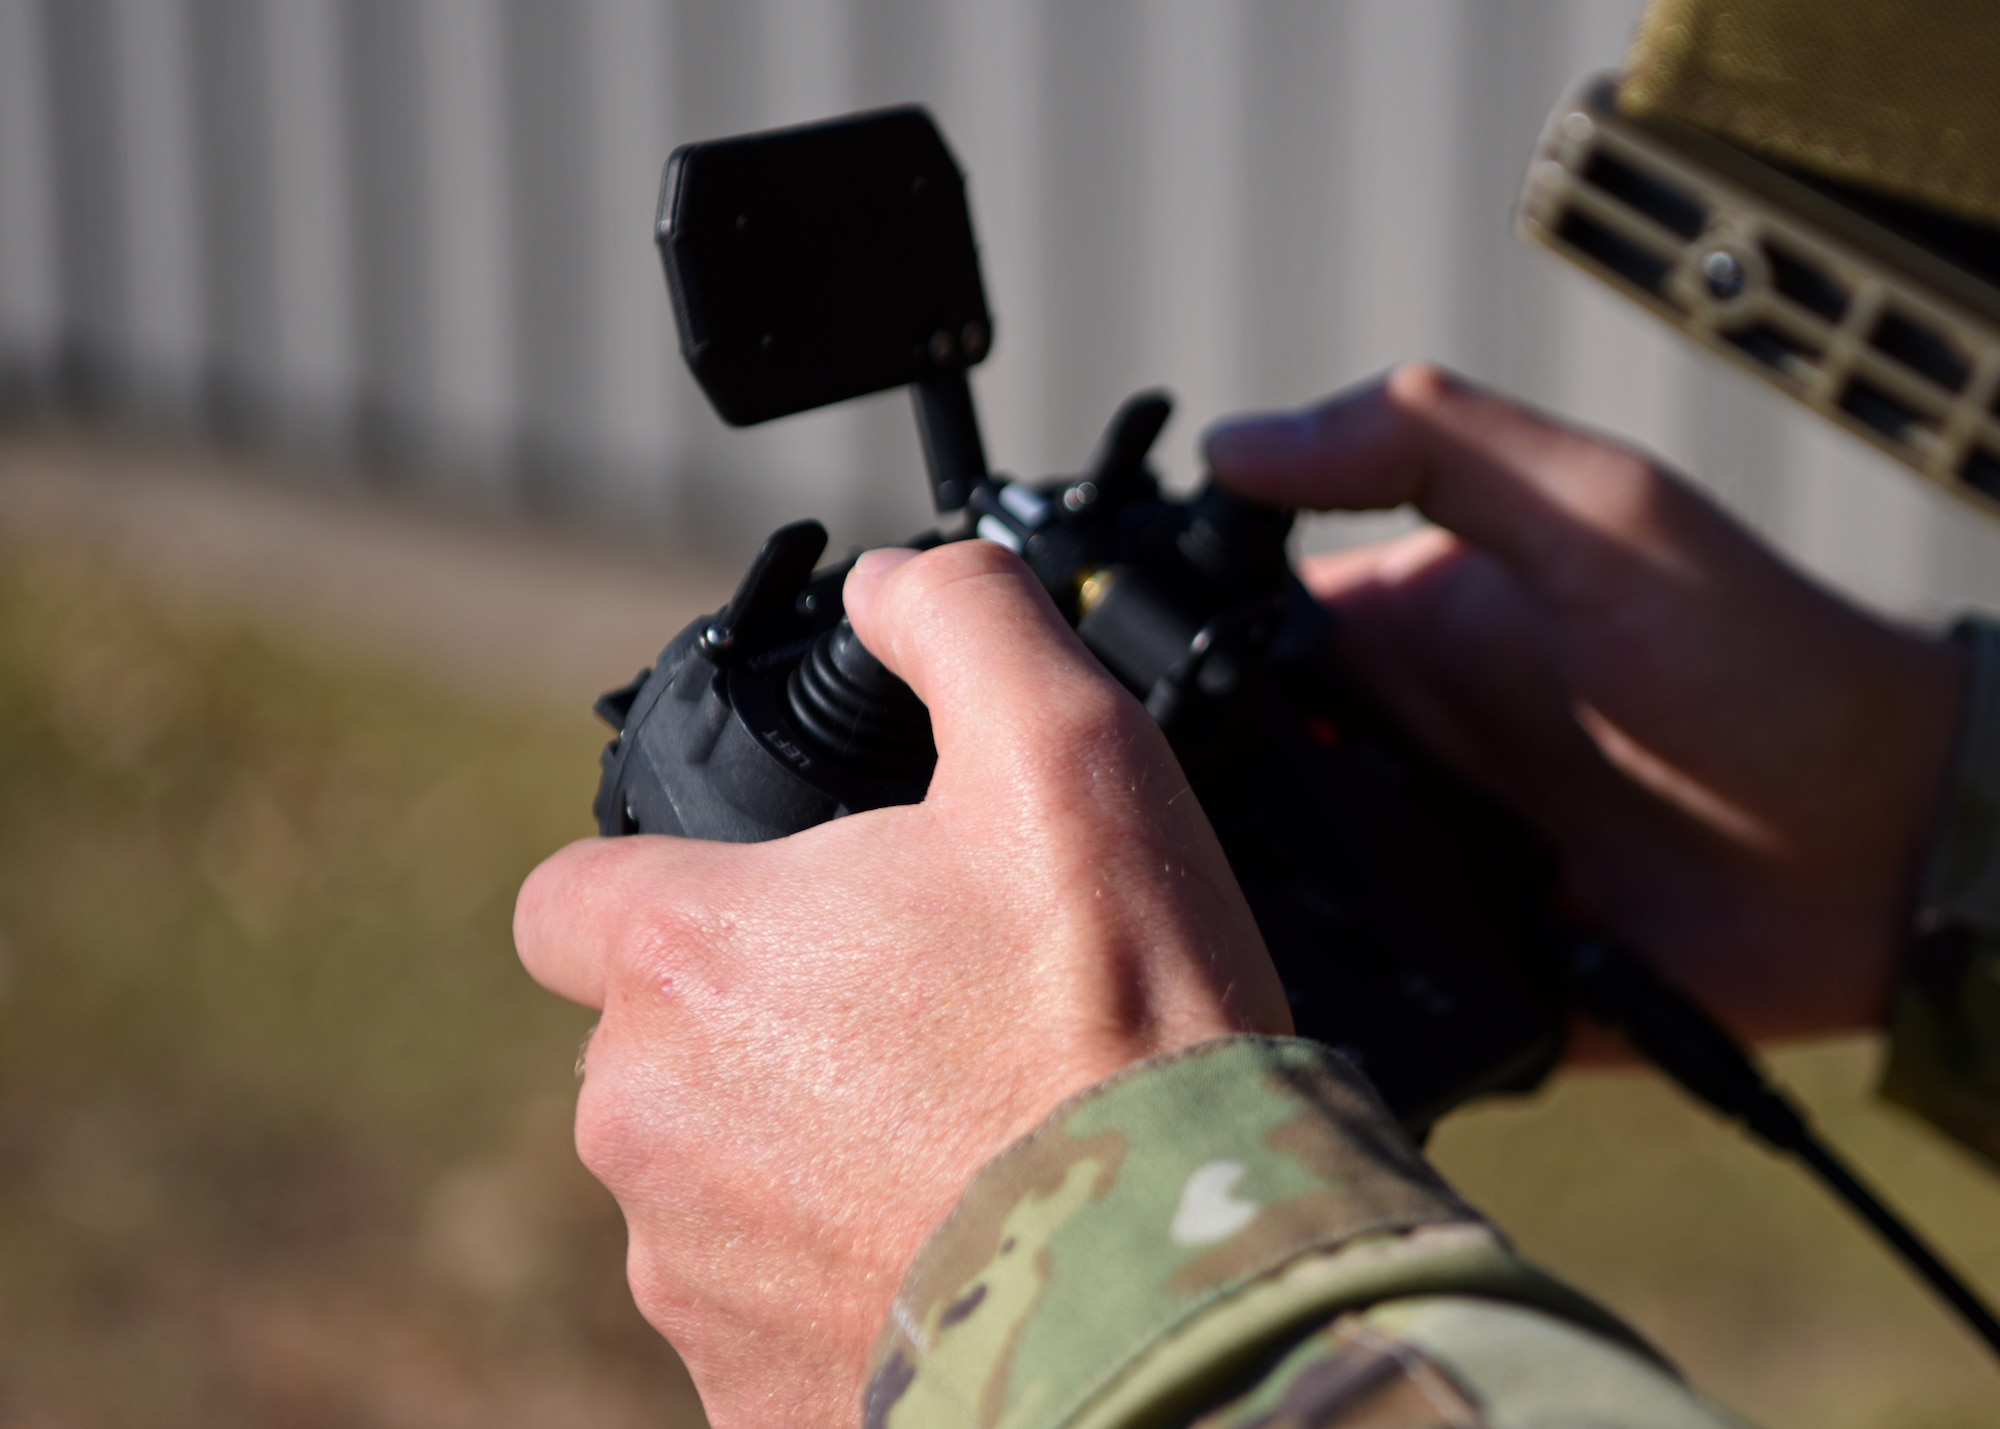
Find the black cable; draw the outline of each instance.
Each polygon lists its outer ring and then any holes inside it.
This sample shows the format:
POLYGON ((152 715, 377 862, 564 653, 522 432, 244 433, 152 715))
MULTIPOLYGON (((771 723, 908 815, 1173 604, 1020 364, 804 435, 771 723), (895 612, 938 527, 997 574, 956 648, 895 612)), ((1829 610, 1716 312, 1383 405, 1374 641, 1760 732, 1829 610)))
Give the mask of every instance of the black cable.
POLYGON ((1855 1175, 1830 1147, 1809 1133, 1803 1143, 1790 1149, 1862 1217, 1948 1302, 1996 1354, 2000 1354, 2000 1318, 1932 1249, 1855 1175))
POLYGON ((1698 1005, 1659 978, 1645 962, 1625 949, 1591 938, 1576 945, 1570 959, 1571 990, 1586 1013, 1618 1029, 1630 1043, 1684 1089, 1745 1128, 1772 1149, 1798 1157, 1837 1196, 1855 1211, 2000 1355, 2000 1317, 1814 1133, 1803 1111, 1767 1080, 1748 1054, 1698 1005))

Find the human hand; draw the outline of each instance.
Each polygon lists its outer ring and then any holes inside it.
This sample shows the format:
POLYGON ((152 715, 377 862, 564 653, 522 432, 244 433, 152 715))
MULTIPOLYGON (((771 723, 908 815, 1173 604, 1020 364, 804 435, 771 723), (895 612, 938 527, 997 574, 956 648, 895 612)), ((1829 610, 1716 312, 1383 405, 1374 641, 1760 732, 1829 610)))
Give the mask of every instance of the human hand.
POLYGON ((1660 964, 1744 1036, 1759 1038, 1864 1026, 1882 1018, 1908 926, 1912 889, 1955 731, 1963 662, 1951 644, 1892 628, 1833 597, 1787 567, 1693 490, 1630 449, 1552 421, 1424 365, 1409 365, 1303 413, 1238 420, 1210 433, 1206 453, 1218 481, 1252 498, 1322 509, 1377 509, 1411 502, 1436 528, 1313 562, 1303 576, 1335 613, 1338 652, 1424 746, 1537 825, 1559 846, 1571 895, 1608 928, 1660 964))
POLYGON ((580 1156, 621 1203, 630 1230, 629 1276, 639 1307, 684 1357, 715 1426, 855 1422, 868 1354, 908 1261, 980 1167, 1071 1095, 1135 1060, 1234 1031, 1289 1032, 1289 1014, 1255 925, 1205 818, 1156 726, 1089 656, 1019 560, 982 541, 923 553, 871 552, 849 576, 844 601, 864 644, 915 689, 930 709, 940 758, 924 803, 862 813, 768 844, 735 846, 647 836, 576 844, 547 860, 522 887, 515 923, 520 956, 540 983, 604 1013, 590 1046, 576 1124, 580 1156))

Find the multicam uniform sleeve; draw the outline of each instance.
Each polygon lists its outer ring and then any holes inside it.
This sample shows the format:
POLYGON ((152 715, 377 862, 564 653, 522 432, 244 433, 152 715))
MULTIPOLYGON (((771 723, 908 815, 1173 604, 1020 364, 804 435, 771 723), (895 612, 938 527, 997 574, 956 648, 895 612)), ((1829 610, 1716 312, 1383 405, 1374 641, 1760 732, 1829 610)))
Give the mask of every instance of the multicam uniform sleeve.
POLYGON ((1892 1011, 1890 1049, 1882 1084, 1883 1096, 1920 1114, 1974 1150, 2000 1163, 2000 627, 1985 619, 1967 619, 1953 633, 1970 651, 1968 685, 1953 769, 1919 890, 1919 933, 1905 967, 1892 1011))
POLYGON ((1347 1061, 1306 1041, 1237 1036, 1138 1066, 1074 1099, 985 1169, 915 1260, 876 1348, 864 1409, 867 1429, 1199 1427, 1203 1429, 1399 1429, 1404 1426, 1586 1425, 1607 1429, 1716 1429, 1734 1422, 1693 1396, 1666 1365, 1614 1319, 1522 1261, 1432 1170, 1347 1061))

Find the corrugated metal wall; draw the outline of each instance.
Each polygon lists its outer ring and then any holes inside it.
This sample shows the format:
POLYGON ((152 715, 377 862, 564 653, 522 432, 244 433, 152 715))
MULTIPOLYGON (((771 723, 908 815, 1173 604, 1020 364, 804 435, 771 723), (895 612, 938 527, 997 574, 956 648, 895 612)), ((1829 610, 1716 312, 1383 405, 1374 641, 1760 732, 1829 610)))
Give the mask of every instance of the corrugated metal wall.
POLYGON ((1073 466, 1128 389, 1165 382, 1183 399, 1167 464, 1186 475, 1200 422, 1234 406, 1302 401, 1407 355, 1431 355, 1566 412, 1633 436, 1690 470, 1809 563, 1877 603, 1922 611, 2000 591, 1994 534, 1841 434, 1820 428, 1510 235, 1510 201, 1542 117, 1573 79, 1619 61, 1639 0, 678 0, 0 0, 0 371, 11 398, 245 441, 285 454, 317 480, 391 482, 438 504, 518 511, 656 537, 664 549, 747 539, 776 520, 816 512, 846 541, 894 537, 925 519, 916 446, 900 396, 736 434, 712 418, 679 366, 649 230, 660 164, 674 142, 911 98, 935 109, 968 172, 998 324, 998 349, 976 380, 996 463, 1031 473, 1073 466))

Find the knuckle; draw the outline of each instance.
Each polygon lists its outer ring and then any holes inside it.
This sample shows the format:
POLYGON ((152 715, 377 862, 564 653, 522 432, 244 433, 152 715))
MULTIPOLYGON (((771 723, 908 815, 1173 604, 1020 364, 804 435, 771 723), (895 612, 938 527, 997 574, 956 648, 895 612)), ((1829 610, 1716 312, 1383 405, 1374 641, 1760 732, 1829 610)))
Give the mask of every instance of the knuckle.
POLYGON ((517 917, 541 917, 556 907, 591 898, 606 881, 616 877, 628 862, 631 851, 627 841, 593 838, 573 842, 542 861, 525 879, 517 904, 517 917))
POLYGON ((1633 449, 1579 434, 1575 466, 1577 487, 1596 513, 1598 522, 1614 530, 1638 532, 1655 526, 1673 503, 1679 488, 1658 466, 1633 449))
POLYGON ((687 1350, 695 1347, 683 1339, 682 1332, 689 1328, 685 1304, 689 1291, 683 1276, 644 1226, 631 1228, 626 1260, 626 1278, 636 1307, 654 1329, 687 1350))
POLYGON ((1056 682, 1038 718, 1034 737, 1051 775, 1060 781, 1084 771, 1097 776, 1110 769, 1121 769, 1139 759, 1150 749, 1151 720, 1131 697, 1104 677, 1081 674, 1056 682))
POLYGON ((680 962, 713 932, 714 917, 706 891, 724 875, 710 846, 687 840, 651 837, 594 840, 572 846, 560 856, 575 864, 557 891, 579 933, 594 943, 611 984, 628 988, 653 978, 665 964, 680 962))
POLYGON ((686 966, 691 957, 713 939, 713 932, 699 911, 687 901, 648 901, 644 907, 636 908, 617 920, 610 934, 608 951, 615 981, 623 989, 656 986, 686 966))
POLYGON ((906 576, 899 593, 903 608, 934 616, 939 610, 990 589, 993 582, 1002 581, 1015 586, 1031 578, 1019 557, 992 542, 981 540, 955 541, 925 553, 905 567, 906 576))
POLYGON ((950 579, 989 574, 1012 574, 1024 571, 1025 567, 1018 556, 992 541, 984 540, 960 540, 947 543, 924 555, 924 562, 941 571, 947 572, 950 579))
POLYGON ((1633 599, 1648 600, 1662 591, 1660 576, 1674 572, 1684 579, 1691 564, 1699 564, 1705 541, 1702 502, 1675 478, 1637 452, 1611 444, 1596 443, 1578 453, 1571 485, 1564 498, 1589 538, 1568 542, 1562 560, 1544 574, 1550 587, 1600 611, 1633 599))
POLYGON ((574 1132, 575 1149, 582 1164, 601 1183, 614 1192, 629 1182, 637 1157, 639 1138, 634 1118, 621 1091, 621 1081, 614 1068, 592 1066, 579 1097, 574 1132))
POLYGON ((546 858, 529 872, 517 893, 513 923, 516 944, 525 950, 536 944, 549 924, 553 912, 561 906, 568 889, 575 879, 577 859, 570 849, 565 849, 546 858))
POLYGON ((573 843, 550 856, 529 872, 516 896, 513 920, 515 947, 524 964, 538 976, 561 965, 566 950, 592 938, 598 910, 616 901, 614 892, 632 851, 618 846, 626 841, 594 839, 573 843))
POLYGON ((1143 714, 1132 698, 1106 678, 1092 674, 1080 674, 1061 682, 1050 716, 1052 731, 1073 743, 1094 744, 1112 740, 1123 742, 1129 738, 1136 717, 1143 714))
POLYGON ((1402 362, 1389 373, 1384 389, 1395 406, 1412 416, 1429 416, 1447 404, 1463 390, 1463 384, 1449 369, 1427 359, 1402 362))
POLYGON ((657 1256, 648 1245, 635 1235, 629 1243, 626 1260, 626 1278, 636 1306, 652 1321, 658 1307, 670 1300, 668 1281, 657 1256))
POLYGON ((903 568, 908 576, 891 598, 892 625, 888 636, 899 657, 915 656, 916 666, 950 665, 968 657, 968 653, 993 640, 1021 641, 1038 629, 1050 634, 1064 628, 1037 580, 1018 556, 986 540, 956 541, 926 553, 903 568))

